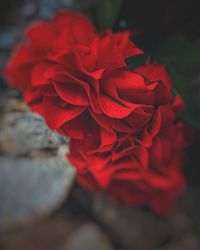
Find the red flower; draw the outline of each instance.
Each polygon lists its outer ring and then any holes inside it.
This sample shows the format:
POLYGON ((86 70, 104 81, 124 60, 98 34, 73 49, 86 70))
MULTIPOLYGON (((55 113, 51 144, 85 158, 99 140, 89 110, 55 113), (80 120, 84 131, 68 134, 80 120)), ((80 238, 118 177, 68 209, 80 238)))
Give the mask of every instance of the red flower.
POLYGON ((183 150, 185 146, 184 129, 183 123, 177 120, 177 114, 180 110, 181 106, 180 97, 177 97, 173 104, 162 105, 156 108, 151 120, 144 128, 141 128, 140 132, 135 132, 121 136, 111 145, 93 150, 92 144, 96 141, 96 137, 92 138, 84 143, 77 140, 71 140, 69 158, 77 170, 80 183, 86 188, 94 191, 105 190, 111 196, 120 201, 133 205, 148 205, 158 213, 163 214, 168 212, 173 206, 174 200, 184 189, 185 185, 185 181, 180 169, 184 161, 183 150))
POLYGON ((19 45, 9 62, 5 71, 11 86, 21 89, 28 104, 45 118, 47 125, 52 129, 72 138, 70 159, 77 169, 80 181, 86 188, 98 190, 102 189, 118 199, 131 204, 149 204, 155 211, 164 212, 172 205, 174 199, 184 187, 184 179, 180 171, 180 167, 183 161, 184 135, 183 131, 184 127, 182 123, 178 121, 177 116, 181 108, 180 98, 175 99, 172 93, 172 82, 164 66, 154 64, 144 65, 129 71, 125 62, 126 58, 142 53, 130 40, 130 33, 126 31, 115 33, 108 31, 102 34, 98 33, 88 19, 78 14, 70 12, 60 12, 50 21, 43 21, 36 24, 26 30, 25 34, 28 41, 19 45))
POLYGON ((96 32, 93 26, 86 17, 76 13, 72 12, 58 12, 51 21, 41 21, 37 22, 26 29, 25 32, 26 42, 19 44, 15 51, 11 57, 6 68, 5 72, 11 86, 18 88, 22 90, 29 90, 32 86, 32 72, 37 64, 42 63, 40 62, 45 61, 48 54, 57 51, 67 50, 71 45, 78 44, 89 44, 96 34, 96 32))
POLYGON ((104 135, 111 131, 110 139, 108 139, 113 141, 116 137, 113 126, 118 126, 121 131, 126 131, 131 129, 129 125, 115 124, 115 119, 122 119, 135 112, 138 117, 140 112, 148 113, 150 108, 143 104, 135 103, 127 98, 125 93, 128 89, 133 89, 138 88, 148 92, 152 92, 151 88, 157 88, 158 82, 149 87, 146 86, 144 78, 139 73, 132 73, 126 70, 125 58, 142 53, 129 39, 130 33, 126 32, 98 34, 86 18, 72 13, 63 13, 58 15, 50 22, 41 22, 31 28, 26 32, 29 43, 24 45, 20 45, 9 63, 6 71, 11 85, 23 90, 25 98, 34 111, 38 112, 44 116, 49 127, 69 136, 79 139, 83 139, 88 132, 88 128, 86 128, 85 119, 91 119, 91 116, 102 128, 102 140, 107 140, 104 135), (111 128, 104 128, 106 119, 111 119, 111 128), (142 108, 147 111, 139 111, 142 108))

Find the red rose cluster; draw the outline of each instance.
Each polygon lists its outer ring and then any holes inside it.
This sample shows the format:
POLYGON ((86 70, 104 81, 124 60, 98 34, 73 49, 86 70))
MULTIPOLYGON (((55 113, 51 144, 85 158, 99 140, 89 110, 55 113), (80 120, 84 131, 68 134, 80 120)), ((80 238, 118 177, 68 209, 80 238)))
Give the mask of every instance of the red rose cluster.
POLYGON ((96 191, 103 190, 116 199, 132 205, 147 205, 157 212, 165 213, 172 207, 174 199, 184 189, 185 181, 180 169, 184 159, 183 150, 185 145, 184 130, 184 124, 177 118, 182 106, 182 102, 180 96, 174 97, 172 93, 172 82, 163 65, 153 64, 143 65, 129 72, 125 59, 142 53, 130 39, 129 31, 114 33, 108 31, 104 33, 98 33, 86 17, 72 12, 58 12, 51 21, 41 21, 28 28, 25 33, 27 41, 19 45, 9 61, 5 71, 10 85, 22 90, 26 101, 33 110, 41 114, 45 119, 48 126, 62 134, 71 138, 69 158, 76 168, 80 183, 87 189, 96 191))

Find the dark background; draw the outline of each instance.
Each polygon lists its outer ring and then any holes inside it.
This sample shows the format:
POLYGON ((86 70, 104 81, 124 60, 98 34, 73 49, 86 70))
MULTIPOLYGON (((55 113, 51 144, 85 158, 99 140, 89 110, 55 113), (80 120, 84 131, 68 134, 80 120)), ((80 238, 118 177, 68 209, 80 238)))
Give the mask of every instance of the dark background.
MULTIPOLYGON (((30 223, 26 226, 16 225, 10 228, 0 226, 0 250, 97 250, 196 250, 200 250, 200 204, 199 200, 200 188, 200 130, 195 128, 193 144, 187 150, 187 163, 183 170, 188 183, 188 187, 175 211, 166 218, 161 218, 147 209, 139 208, 128 208, 122 205, 117 205, 100 197, 93 199, 75 183, 69 196, 56 211, 41 219, 34 224, 30 223), (96 247, 90 249, 91 245, 96 247)), ((114 30, 130 29, 135 32, 134 42, 148 54, 154 55, 162 43, 176 33, 185 34, 192 43, 200 39, 200 29, 199 0, 193 0, 124 0, 114 25, 114 30)), ((8 57, 15 46, 21 40, 24 27, 33 20, 41 18, 50 18, 56 9, 72 9, 84 12, 93 17, 93 21, 100 30, 99 22, 94 5, 94 1, 108 1, 105 0, 0 0, 0 114, 12 111, 19 108, 24 113, 23 106, 19 93, 13 92, 8 87, 2 73, 8 57)), ((196 98, 200 101, 200 77, 199 79, 198 94, 196 98)), ((200 72, 200 57, 199 59, 198 76, 200 72)), ((0 157, 11 157, 2 155, 0 148, 0 157)), ((20 157, 16 157, 16 162, 20 161, 20 157)), ((199 112, 195 115, 200 117, 199 112)))
MULTIPOLYGON (((114 30, 129 29, 140 31, 134 40, 138 46, 148 53, 154 53, 162 42, 167 38, 176 33, 184 33, 192 42, 200 38, 200 29, 199 0, 162 0, 164 1, 156 0, 149 1, 141 0, 124 0, 121 7, 120 11, 114 26, 114 30)), ((87 0, 56 0, 9 0, 5 1, 1 0, 0 3, 0 69, 2 70, 5 63, 10 52, 16 44, 21 38, 23 27, 28 23, 37 18, 49 18, 56 9, 69 7, 73 9, 87 12, 91 7, 91 1, 87 0)), ((188 150, 189 160, 188 165, 190 166, 185 168, 185 173, 190 184, 192 185, 196 185, 200 184, 200 173, 199 168, 200 162, 199 158, 200 142, 200 133, 197 128, 193 145, 188 150)), ((2 76, 0 76, 0 89, 6 89, 6 83, 2 76)), ((96 15, 93 14, 95 23, 96 15)))

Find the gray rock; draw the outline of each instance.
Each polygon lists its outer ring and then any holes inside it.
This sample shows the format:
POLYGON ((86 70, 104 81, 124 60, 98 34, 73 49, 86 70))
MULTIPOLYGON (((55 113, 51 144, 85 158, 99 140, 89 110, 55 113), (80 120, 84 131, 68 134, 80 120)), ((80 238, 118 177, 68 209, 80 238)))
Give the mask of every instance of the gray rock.
POLYGON ((34 154, 35 151, 39 151, 45 149, 57 149, 59 145, 68 142, 63 137, 52 131, 48 129, 44 122, 43 118, 36 114, 28 111, 24 112, 11 112, 4 115, 1 121, 0 130, 0 149, 4 154, 8 154, 13 156, 22 155, 20 156, 34 154))
POLYGON ((199 197, 199 192, 196 191, 194 196, 188 191, 182 198, 183 201, 180 200, 176 210, 172 213, 165 217, 156 216, 153 212, 143 209, 140 207, 131 208, 110 200, 103 195, 95 196, 93 203, 93 215, 108 231, 110 236, 115 242, 121 244, 121 249, 132 250, 132 249, 143 250, 196 250, 200 249, 200 241, 197 235, 199 235, 198 228, 199 209, 200 205, 195 202, 197 212, 193 216, 197 219, 193 219, 189 213, 194 212, 194 203, 192 208, 187 208, 186 204, 192 204, 192 201, 197 201, 197 197, 199 197))
POLYGON ((81 226, 72 233, 68 239, 66 246, 63 250, 97 250, 95 249, 102 250, 114 250, 105 234, 101 231, 99 227, 93 223, 89 223, 81 226))
POLYGON ((63 151, 55 157, 31 159, 27 158, 10 158, 0 157, 0 224, 7 225, 19 222, 24 222, 35 219, 44 215, 47 215, 60 205, 66 197, 69 192, 73 182, 75 174, 75 171, 63 156, 63 151))
POLYGON ((54 215, 45 218, 38 223, 29 224, 24 227, 19 227, 11 230, 7 230, 3 232, 0 232, 0 249, 3 250, 64 250, 66 243, 72 232, 76 230, 83 222, 78 218, 72 218, 63 208, 59 213, 54 213, 54 215))
POLYGON ((186 234, 183 234, 178 238, 174 240, 168 244, 164 247, 159 249, 160 250, 199 250, 200 248, 199 237, 200 236, 196 234, 195 231, 192 231, 186 234))

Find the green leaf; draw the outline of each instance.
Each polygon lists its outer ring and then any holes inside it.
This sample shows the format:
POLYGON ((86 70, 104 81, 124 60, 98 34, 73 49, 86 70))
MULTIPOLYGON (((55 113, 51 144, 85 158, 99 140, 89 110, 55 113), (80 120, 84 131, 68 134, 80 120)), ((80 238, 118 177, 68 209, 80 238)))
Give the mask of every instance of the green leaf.
POLYGON ((147 63, 148 59, 148 54, 147 56, 144 52, 144 54, 137 55, 132 57, 127 58, 126 61, 128 70, 132 70, 138 67, 147 63))
POLYGON ((105 30, 111 28, 112 28, 113 25, 119 13, 121 5, 123 0, 94 0, 94 5, 98 21, 99 26, 101 30, 105 30))
POLYGON ((162 44, 158 50, 155 58, 157 62, 161 63, 166 65, 168 69, 174 83, 176 91, 183 97, 184 101, 184 108, 182 114, 183 119, 191 123, 195 126, 200 128, 200 103, 198 103, 198 94, 196 91, 198 84, 200 87, 200 69, 200 40, 192 41, 188 40, 185 36, 181 34, 177 34, 167 40, 162 44))

